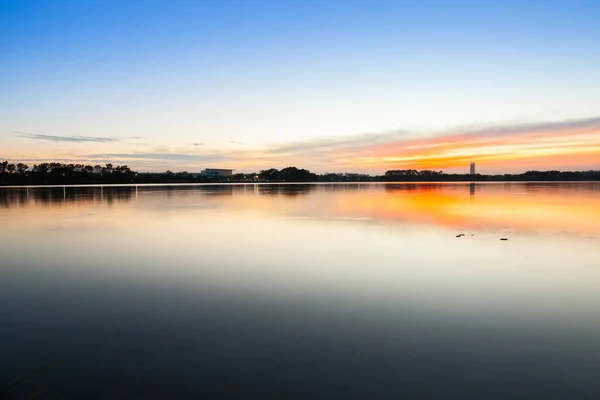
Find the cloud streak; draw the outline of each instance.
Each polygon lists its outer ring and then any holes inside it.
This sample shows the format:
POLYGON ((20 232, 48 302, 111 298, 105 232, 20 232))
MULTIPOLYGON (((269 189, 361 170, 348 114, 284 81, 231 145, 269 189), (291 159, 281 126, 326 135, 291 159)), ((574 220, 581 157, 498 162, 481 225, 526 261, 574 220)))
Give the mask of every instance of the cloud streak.
MULTIPOLYGON (((521 172, 531 169, 600 169, 600 117, 586 119, 555 121, 521 124, 500 124, 484 126, 474 126, 427 132, 401 130, 390 132, 365 134, 335 138, 317 138, 313 140, 275 144, 262 147, 241 146, 233 148, 212 148, 199 143, 190 146, 190 142, 182 146, 157 146, 152 148, 128 147, 126 151, 88 154, 73 156, 80 161, 125 163, 141 170, 179 169, 194 170, 210 167, 235 169, 246 172, 251 172, 269 168, 281 168, 293 165, 319 172, 364 172, 381 174, 390 169, 434 169, 449 172, 466 171, 470 161, 476 161, 478 170, 485 173, 521 172)), ((59 141, 83 141, 105 143, 116 139, 103 138, 60 137, 59 141)), ((36 135, 36 139, 55 140, 53 136, 36 135)))
MULTIPOLYGON (((514 125, 499 125, 468 129, 446 133, 430 138, 387 143, 379 146, 365 146, 352 158, 344 158, 340 151, 335 154, 350 164, 371 168, 382 167, 410 168, 421 169, 425 168, 442 169, 465 168, 469 161, 475 161, 498 172, 509 167, 512 171, 524 167, 550 169, 567 169, 588 166, 593 166, 592 156, 600 154, 600 118, 583 119, 514 125)), ((596 162, 596 167, 600 167, 600 163, 596 162)))
POLYGON ((469 161, 474 161, 489 172, 516 171, 525 168, 556 169, 587 168, 600 168, 600 117, 582 119, 519 124, 503 124, 457 128, 439 132, 422 132, 400 131, 377 134, 366 134, 330 139, 321 139, 270 146, 260 151, 243 153, 245 160, 252 160, 255 165, 259 159, 281 164, 282 159, 288 164, 296 164, 324 171, 360 171, 381 173, 389 169, 441 169, 447 171, 467 169, 469 161))
POLYGON ((306 152, 317 152, 321 153, 326 152, 346 149, 350 150, 374 145, 413 139, 417 137, 416 133, 401 130, 385 133, 369 133, 338 138, 330 138, 275 145, 268 147, 267 151, 274 154, 290 154, 306 152))
POLYGON ((138 153, 113 153, 91 154, 84 157, 95 159, 122 159, 145 160, 181 161, 208 162, 222 159, 222 157, 218 155, 207 155, 203 154, 199 155, 193 154, 167 153, 149 153, 140 152, 138 153))
POLYGON ((512 124, 506 124, 491 126, 486 126, 478 128, 462 129, 472 135, 482 135, 486 136, 495 135, 509 135, 513 134, 518 135, 524 132, 549 133, 559 131, 575 131, 583 129, 596 128, 600 128, 600 117, 592 117, 594 118, 576 119, 572 119, 561 121, 539 122, 534 123, 512 124))
POLYGON ((12 136, 28 139, 35 140, 58 142, 91 143, 112 143, 118 140, 114 138, 103 137, 81 136, 66 136, 52 135, 36 134, 28 133, 17 131, 11 131, 12 136))

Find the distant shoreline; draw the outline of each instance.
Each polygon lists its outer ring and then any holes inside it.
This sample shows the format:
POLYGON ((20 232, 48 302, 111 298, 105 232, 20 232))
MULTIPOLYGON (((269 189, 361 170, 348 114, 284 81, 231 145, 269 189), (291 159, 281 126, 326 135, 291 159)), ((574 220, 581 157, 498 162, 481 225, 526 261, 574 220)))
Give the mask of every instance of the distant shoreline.
POLYGON ((290 167, 279 170, 273 168, 252 173, 239 173, 233 174, 233 170, 211 170, 216 176, 203 173, 175 172, 168 171, 161 173, 139 173, 126 166, 117 166, 110 164, 96 166, 77 164, 45 163, 35 165, 31 168, 23 163, 11 164, 5 161, 0 163, 0 186, 76 186, 91 185, 95 186, 112 185, 204 184, 269 183, 395 183, 477 182, 581 182, 600 181, 600 171, 530 171, 520 174, 499 174, 493 175, 471 174, 447 174, 442 171, 409 169, 401 170, 388 170, 382 175, 373 175, 354 173, 329 173, 317 174, 305 169, 290 167))
POLYGON ((458 185, 475 184, 494 184, 527 183, 583 183, 600 183, 600 180, 550 181, 522 181, 514 180, 512 181, 425 181, 401 182, 380 181, 358 182, 316 182, 312 181, 302 182, 209 182, 187 183, 120 183, 116 184, 112 183, 82 184, 39 184, 17 185, 0 185, 0 189, 46 188, 71 188, 118 187, 161 187, 170 186, 174 187, 179 186, 241 186, 264 185, 315 185, 319 186, 330 185, 345 185, 349 184, 358 185, 390 185, 399 184, 403 185, 418 184, 454 184, 458 185))

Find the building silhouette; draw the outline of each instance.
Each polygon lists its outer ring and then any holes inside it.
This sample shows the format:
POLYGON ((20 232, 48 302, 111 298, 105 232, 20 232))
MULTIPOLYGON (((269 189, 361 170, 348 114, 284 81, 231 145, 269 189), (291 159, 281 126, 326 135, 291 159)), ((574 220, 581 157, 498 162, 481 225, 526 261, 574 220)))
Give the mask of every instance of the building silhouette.
POLYGON ((217 177, 228 176, 232 176, 234 170, 230 169, 214 169, 208 168, 206 169, 201 171, 201 176, 212 178, 217 177))
POLYGON ((473 175, 476 173, 475 164, 475 162, 471 162, 470 165, 470 174, 473 175))

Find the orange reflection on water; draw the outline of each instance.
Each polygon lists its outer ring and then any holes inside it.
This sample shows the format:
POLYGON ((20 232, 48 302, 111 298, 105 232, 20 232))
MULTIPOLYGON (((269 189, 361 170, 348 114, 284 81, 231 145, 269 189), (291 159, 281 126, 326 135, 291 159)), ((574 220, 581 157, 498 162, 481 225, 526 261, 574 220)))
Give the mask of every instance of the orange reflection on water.
POLYGON ((583 184, 558 184, 554 186, 546 184, 480 184, 474 185, 454 184, 444 185, 387 185, 385 191, 380 193, 365 193, 357 192, 351 196, 342 197, 337 203, 337 213, 345 215, 360 215, 383 221, 400 221, 414 223, 431 223, 449 228, 478 230, 483 229, 553 232, 600 235, 600 192, 597 185, 592 185, 596 190, 591 191, 583 184))
POLYGON ((332 220, 347 220, 357 224, 419 224, 457 230, 476 230, 560 233, 600 237, 600 183, 503 183, 391 184, 375 184, 259 185, 201 186, 181 188, 173 187, 72 188, 1 190, 0 198, 0 219, 16 217, 17 208, 21 226, 42 221, 65 221, 67 217, 76 222, 75 217, 85 216, 90 223, 93 215, 101 226, 108 212, 122 223, 148 224, 150 214, 160 213, 166 217, 184 214, 192 218, 201 218, 209 214, 241 215, 251 213, 265 219, 286 217, 301 218, 324 222, 332 220), (3 209, 14 209, 3 213, 3 209))

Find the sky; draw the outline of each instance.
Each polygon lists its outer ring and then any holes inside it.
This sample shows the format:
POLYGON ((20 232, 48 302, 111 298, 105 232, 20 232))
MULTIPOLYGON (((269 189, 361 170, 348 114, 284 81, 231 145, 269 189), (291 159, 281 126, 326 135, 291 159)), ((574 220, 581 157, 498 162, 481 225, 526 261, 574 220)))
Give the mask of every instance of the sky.
POLYGON ((125 164, 139 171, 199 171, 205 168, 232 168, 241 173, 294 166, 317 172, 353 172, 381 174, 390 169, 429 169, 466 173, 472 160, 481 173, 523 172, 534 169, 579 170, 600 169, 600 1, 594 0, 71 0, 0 0, 0 159, 32 164, 50 161, 91 164, 125 164))

